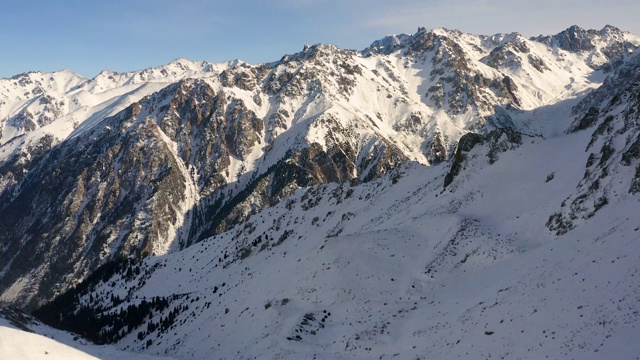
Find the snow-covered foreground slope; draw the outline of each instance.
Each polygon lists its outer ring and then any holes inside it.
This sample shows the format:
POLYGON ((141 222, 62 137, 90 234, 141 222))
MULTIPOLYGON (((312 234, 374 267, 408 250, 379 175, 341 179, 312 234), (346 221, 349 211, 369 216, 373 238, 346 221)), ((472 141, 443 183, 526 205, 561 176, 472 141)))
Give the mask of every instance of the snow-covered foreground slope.
POLYGON ((91 344, 75 335, 51 328, 23 314, 7 309, 0 309, 0 359, 11 360, 132 360, 170 359, 165 357, 153 356, 121 351, 110 345, 99 346, 91 344))
POLYGON ((465 168, 444 191, 443 182, 448 166, 425 167, 411 162, 380 180, 356 186, 333 184, 297 190, 291 198, 252 216, 245 224, 173 254, 148 259, 141 263, 125 265, 112 276, 92 283, 76 301, 76 309, 86 305, 98 314, 114 314, 140 305, 143 301, 166 300, 167 306, 152 309, 135 325, 116 343, 122 348, 189 359, 230 358, 453 358, 632 358, 640 349, 635 341, 640 335, 640 263, 640 224, 637 220, 638 198, 628 195, 619 196, 579 227, 561 236, 555 236, 544 227, 549 215, 576 188, 587 156, 588 131, 553 139, 523 137, 520 146, 495 154, 493 165, 488 162, 489 145, 476 145, 467 155, 465 168))

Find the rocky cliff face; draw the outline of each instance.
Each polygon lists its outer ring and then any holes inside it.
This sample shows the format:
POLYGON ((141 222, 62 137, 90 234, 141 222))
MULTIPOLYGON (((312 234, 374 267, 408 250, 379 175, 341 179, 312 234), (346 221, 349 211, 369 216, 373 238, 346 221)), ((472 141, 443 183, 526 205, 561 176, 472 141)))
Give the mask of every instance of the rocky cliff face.
MULTIPOLYGON (((377 41, 362 52, 340 49, 331 45, 313 45, 270 64, 250 65, 238 61, 222 64, 177 60, 166 66, 122 74, 105 71, 89 81, 69 72, 25 74, 0 81, 0 301, 30 309, 87 277, 101 264, 122 254, 136 258, 173 252, 237 226, 258 211, 288 198, 298 188, 331 182, 368 182, 409 161, 430 165, 457 159, 456 145, 463 135, 478 136, 489 145, 489 158, 520 144, 513 139, 528 130, 522 116, 565 99, 572 99, 593 87, 594 68, 619 67, 616 79, 622 79, 629 67, 618 65, 636 45, 630 35, 608 27, 598 32, 588 31, 577 37, 559 34, 551 38, 526 39, 518 34, 478 36, 442 29, 419 29, 416 34, 393 36, 377 41), (609 56, 595 67, 594 54, 609 56)), ((598 122, 602 107, 593 118, 586 117, 585 127, 598 122)))

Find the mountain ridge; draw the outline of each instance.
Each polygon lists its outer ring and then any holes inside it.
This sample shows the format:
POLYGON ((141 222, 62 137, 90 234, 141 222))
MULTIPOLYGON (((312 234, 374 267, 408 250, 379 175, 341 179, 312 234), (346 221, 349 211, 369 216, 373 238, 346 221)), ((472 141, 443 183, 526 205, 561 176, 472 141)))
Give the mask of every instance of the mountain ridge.
MULTIPOLYGON (((637 160, 635 105, 632 95, 638 80, 632 76, 638 63, 637 39, 610 26, 600 31, 571 28, 557 35, 532 41, 518 34, 478 36, 447 29, 426 30, 379 40, 361 52, 318 43, 268 64, 252 65, 238 61, 216 64, 178 59, 165 66, 120 74, 105 71, 88 80, 66 71, 52 74, 34 73, 0 80, 2 92, 0 151, 0 301, 31 311, 81 284, 97 269, 124 256, 135 262, 92 285, 102 289, 79 294, 68 305, 110 315, 125 308, 121 301, 139 309, 139 297, 161 296, 176 302, 176 313, 186 311, 175 286, 160 295, 155 287, 145 289, 141 278, 126 275, 142 262, 149 280, 165 258, 186 268, 185 254, 213 246, 220 256, 197 255, 237 283, 242 279, 224 269, 240 270, 243 263, 268 267, 255 258, 296 252, 295 234, 314 245, 353 238, 369 247, 357 232, 348 230, 355 220, 370 216, 362 209, 377 208, 365 222, 379 227, 378 245, 383 248, 399 225, 402 234, 417 235, 405 219, 394 217, 376 190, 410 182, 412 191, 393 190, 393 208, 400 211, 403 203, 412 205, 408 218, 420 219, 428 212, 452 226, 432 234, 420 227, 419 236, 440 238, 432 253, 413 260, 426 268, 453 276, 470 264, 489 270, 494 262, 539 245, 534 239, 515 236, 519 231, 545 231, 544 239, 571 235, 603 208, 610 218, 620 219, 606 204, 627 204, 640 188, 633 166, 637 160), (497 175, 519 165, 517 156, 527 156, 525 150, 537 154, 539 183, 520 175, 519 180, 545 193, 547 203, 538 204, 531 211, 521 210, 522 221, 499 212, 490 223, 481 218, 483 190, 473 184, 486 182, 474 174, 487 172, 514 195, 516 186, 497 175), (546 145, 561 152, 559 137, 567 137, 571 155, 585 161, 562 168, 559 162, 546 165, 540 161, 546 145), (108 278, 118 285, 118 300, 104 297, 108 278), (593 157, 582 148, 590 140, 584 133, 593 127, 593 157), (624 175, 624 191, 616 185, 609 171, 624 175), (506 238, 497 219, 514 225, 506 238), (562 181, 561 191, 545 189, 544 184, 562 181), (344 203, 357 210, 335 213, 344 203), (286 212, 295 214, 314 213, 302 220, 286 212), (491 247, 491 239, 507 247, 491 247), (418 193, 431 203, 416 201, 418 193), (554 204, 555 195, 568 200, 554 204), (482 242, 465 242, 476 235, 482 242), (609 93, 620 88, 617 100, 609 93), (308 230, 323 227, 316 235, 308 230)), ((146 345, 128 329, 113 338, 139 350, 174 351, 186 357, 185 349, 146 345)), ((326 314, 316 308, 307 322, 317 333, 326 314)), ((156 332, 160 318, 154 318, 142 338, 156 332)), ((433 276, 411 272, 427 288, 433 276)), ((292 297, 301 309, 312 306, 302 296, 292 297)), ((620 239, 628 239, 629 232, 615 229, 620 239)), ((229 304, 218 303, 214 308, 222 312, 229 304)), ((492 189, 491 195, 514 207, 492 189)), ((211 278, 211 290, 223 282, 211 278)), ((298 269, 307 282, 312 275, 298 269)), ((361 233, 371 233, 362 222, 361 233)), ((170 314, 156 309, 164 319, 170 314)))

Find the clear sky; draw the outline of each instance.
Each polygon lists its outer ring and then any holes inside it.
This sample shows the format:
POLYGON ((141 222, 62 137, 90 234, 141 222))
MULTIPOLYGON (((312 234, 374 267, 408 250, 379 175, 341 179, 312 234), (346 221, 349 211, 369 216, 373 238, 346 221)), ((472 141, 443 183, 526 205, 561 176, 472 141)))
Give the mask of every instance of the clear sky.
POLYGON ((373 41, 389 34, 414 33, 420 25, 429 28, 444 27, 477 34, 519 32, 527 36, 554 34, 574 24, 587 28, 601 29, 606 23, 640 35, 640 0, 368 0, 60 0, 7 0, 0 3, 0 76, 7 77, 32 70, 49 71, 68 69, 90 78, 104 69, 123 72, 165 64, 177 58, 218 62, 239 59, 252 63, 275 61, 283 55, 300 51, 304 44, 332 43, 342 48, 363 49, 373 41))

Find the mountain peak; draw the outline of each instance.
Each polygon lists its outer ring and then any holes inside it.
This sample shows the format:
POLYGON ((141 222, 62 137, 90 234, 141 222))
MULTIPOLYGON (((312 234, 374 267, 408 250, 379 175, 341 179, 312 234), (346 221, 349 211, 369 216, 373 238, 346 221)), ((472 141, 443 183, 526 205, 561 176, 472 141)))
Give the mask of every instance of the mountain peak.
POLYGON ((303 47, 302 51, 292 54, 288 54, 284 56, 280 59, 279 63, 284 63, 294 61, 303 61, 308 60, 317 56, 323 56, 340 52, 345 51, 332 44, 317 43, 313 45, 305 44, 303 47))
POLYGON ((595 46, 592 42, 603 39, 608 36, 612 35, 617 36, 624 34, 621 30, 616 27, 609 25, 605 25, 601 30, 585 29, 577 25, 573 25, 555 35, 541 35, 537 37, 532 37, 531 40, 542 42, 550 46, 557 46, 565 50, 574 52, 579 51, 587 51, 592 50, 595 46))
POLYGON ((39 71, 30 71, 14 75, 9 78, 2 78, 5 79, 12 79, 12 80, 24 78, 34 77, 41 76, 39 77, 48 76, 50 77, 55 76, 59 76, 72 77, 81 78, 82 76, 69 69, 60 69, 62 70, 57 70, 49 72, 39 71))
POLYGON ((589 32, 576 25, 573 25, 565 30, 551 37, 551 45, 571 52, 588 51, 595 49, 595 47, 590 36, 589 32))
POLYGON ((587 62, 589 66, 595 69, 601 69, 606 72, 620 65, 623 58, 638 47, 638 42, 617 28, 610 25, 607 25, 600 30, 586 30, 576 25, 573 25, 568 28, 555 35, 534 37, 530 39, 544 44, 551 48, 555 48, 588 57, 587 62))
MULTIPOLYGON (((406 42, 412 36, 408 34, 403 33, 399 34, 388 35, 382 38, 371 43, 372 44, 361 52, 367 56, 373 54, 389 53, 392 52, 402 44, 406 42)), ((426 28, 419 28, 417 33, 426 32, 426 28)))
POLYGON ((450 30, 442 27, 428 30, 424 27, 419 27, 413 35, 404 34, 404 33, 397 35, 388 35, 381 39, 375 41, 368 47, 361 52, 366 56, 369 56, 375 54, 390 54, 401 48, 411 48, 416 46, 416 44, 428 43, 432 43, 435 38, 442 37, 448 37, 453 34, 458 35, 463 34, 456 30, 450 30))
POLYGON ((621 33, 622 31, 618 28, 614 26, 607 24, 599 31, 602 33, 621 33))

